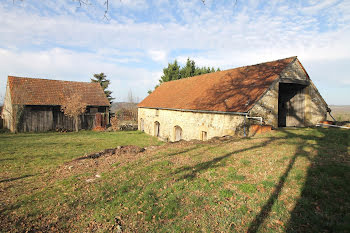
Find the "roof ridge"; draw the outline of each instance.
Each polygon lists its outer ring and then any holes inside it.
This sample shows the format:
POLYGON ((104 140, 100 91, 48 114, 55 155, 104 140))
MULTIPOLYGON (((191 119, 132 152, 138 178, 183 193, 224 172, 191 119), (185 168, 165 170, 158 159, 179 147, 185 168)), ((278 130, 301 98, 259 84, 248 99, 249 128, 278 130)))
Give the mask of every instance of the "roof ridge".
POLYGON ((179 81, 181 80, 193 78, 200 77, 214 73, 226 72, 231 71, 237 69, 249 67, 252 67, 268 63, 277 62, 285 60, 295 58, 290 63, 294 61, 297 57, 298 56, 290 56, 292 57, 288 57, 280 59, 264 62, 259 63, 251 65, 242 66, 225 70, 222 70, 214 72, 202 74, 188 77, 175 80, 167 81, 168 82, 164 82, 161 84, 172 82, 179 81))
POLYGON ((95 84, 94 82, 80 81, 76 81, 60 80, 54 79, 42 78, 38 78, 26 77, 22 77, 18 76, 8 75, 8 78, 14 78, 25 79, 40 80, 54 81, 63 82, 73 82, 78 83, 91 84, 95 84))
POLYGON ((265 62, 258 63, 250 65, 242 66, 231 69, 227 69, 229 70, 232 70, 240 68, 255 66, 264 64, 269 63, 276 62, 289 59, 294 58, 294 59, 298 57, 296 56, 292 56, 290 57, 279 59, 273 60, 265 62))

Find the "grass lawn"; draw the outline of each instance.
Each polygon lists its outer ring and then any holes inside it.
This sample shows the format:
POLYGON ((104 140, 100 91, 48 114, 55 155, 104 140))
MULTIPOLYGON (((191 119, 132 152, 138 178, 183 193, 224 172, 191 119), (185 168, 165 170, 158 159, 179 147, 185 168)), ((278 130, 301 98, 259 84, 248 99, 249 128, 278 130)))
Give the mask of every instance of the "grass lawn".
POLYGON ((97 132, 22 134, 0 134, 0 231, 72 231, 76 232, 87 231, 112 232, 120 224, 124 232, 230 232, 332 232, 350 232, 350 226, 350 131, 334 129, 286 129, 249 138, 236 138, 224 141, 188 142, 161 144, 154 138, 139 132, 128 132, 106 133, 97 132), (160 146, 135 155, 124 155, 74 161, 73 159, 88 153, 119 145, 160 146))

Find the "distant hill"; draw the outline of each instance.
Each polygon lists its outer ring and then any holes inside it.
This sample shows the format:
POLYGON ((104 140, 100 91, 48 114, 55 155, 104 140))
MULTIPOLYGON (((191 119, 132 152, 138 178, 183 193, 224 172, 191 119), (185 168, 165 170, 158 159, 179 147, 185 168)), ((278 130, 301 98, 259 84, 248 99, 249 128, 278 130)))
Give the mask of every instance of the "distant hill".
POLYGON ((331 109, 333 114, 334 113, 350 113, 350 105, 331 105, 329 106, 331 109))
MULTIPOLYGON (((338 121, 350 121, 350 105, 332 105, 328 106, 330 107, 332 111, 331 112, 332 116, 338 121)), ((329 117, 328 118, 329 120, 333 120, 329 117)))
POLYGON ((113 102, 111 105, 110 111, 113 113, 114 113, 121 109, 126 108, 137 108, 137 105, 138 103, 121 102, 120 102, 113 102))

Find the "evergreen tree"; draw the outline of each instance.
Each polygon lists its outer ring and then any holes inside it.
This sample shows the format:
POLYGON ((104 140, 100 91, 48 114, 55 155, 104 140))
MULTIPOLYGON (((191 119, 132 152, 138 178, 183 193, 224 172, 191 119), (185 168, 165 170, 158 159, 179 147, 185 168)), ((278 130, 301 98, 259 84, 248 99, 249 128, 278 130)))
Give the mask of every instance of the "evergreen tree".
POLYGON ((185 66, 180 70, 180 74, 181 78, 185 78, 194 76, 195 74, 196 68, 195 63, 194 61, 189 59, 188 57, 187 60, 187 61, 185 66))
MULTIPOLYGON (((213 68, 207 67, 196 67, 195 62, 189 58, 187 58, 187 61, 184 67, 180 68, 180 67, 177 62, 177 60, 174 61, 174 63, 168 63, 168 67, 164 68, 163 71, 163 75, 162 75, 158 85, 156 85, 154 89, 155 89, 161 84, 165 82, 171 81, 194 76, 213 72, 220 71, 220 69, 215 70, 214 66, 213 68)), ((148 90, 148 94, 152 94, 152 90, 148 90)))
POLYGON ((177 62, 177 60, 175 60, 174 63, 168 63, 168 67, 163 69, 163 76, 162 74, 160 81, 159 79, 160 84, 164 82, 171 81, 175 80, 180 79, 180 67, 177 62))
POLYGON ((99 73, 101 74, 93 74, 94 78, 91 78, 91 82, 95 82, 100 84, 103 89, 106 96, 110 102, 111 104, 112 102, 112 100, 116 98, 111 97, 112 91, 107 90, 108 87, 110 83, 110 80, 106 79, 107 76, 103 73, 99 73))

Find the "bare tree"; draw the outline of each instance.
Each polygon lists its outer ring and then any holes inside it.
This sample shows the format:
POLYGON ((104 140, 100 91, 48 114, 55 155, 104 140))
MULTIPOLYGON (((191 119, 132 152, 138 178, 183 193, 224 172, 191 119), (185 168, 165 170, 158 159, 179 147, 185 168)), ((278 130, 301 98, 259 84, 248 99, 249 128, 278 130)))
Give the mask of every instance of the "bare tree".
POLYGON ((64 114, 65 115, 74 119, 75 125, 75 129, 77 133, 79 130, 79 116, 85 113, 87 105, 82 99, 81 95, 75 93, 73 94, 65 100, 65 103, 61 105, 61 110, 64 114))
MULTIPOLYGON (((109 9, 109 2, 110 4, 109 0, 104 0, 104 3, 105 9, 103 18, 109 20, 108 16, 107 16, 109 9)), ((78 2, 80 8, 83 5, 90 5, 90 1, 88 0, 73 0, 71 1, 78 2)), ((206 0, 200 0, 204 5, 206 4, 205 1, 206 0)), ((238 0, 234 0, 236 6, 237 1, 238 0)), ((14 4, 15 2, 15 0, 11 0, 13 1, 14 4)), ((122 0, 120 0, 121 3, 122 0)), ((19 0, 22 1, 24 0, 19 0)))
POLYGON ((3 106, 4 102, 4 96, 2 93, 0 96, 0 106, 3 106))
POLYGON ((4 121, 4 127, 15 133, 17 133, 21 129, 23 121, 23 118, 25 107, 22 103, 23 98, 25 94, 15 89, 12 91, 16 93, 16 94, 12 96, 12 98, 9 97, 9 95, 5 95, 5 97, 1 97, 0 100, 2 106, 3 103, 2 109, 1 116, 4 121))
POLYGON ((127 102, 130 103, 135 103, 135 98, 133 94, 131 89, 130 88, 128 94, 127 98, 127 102))

